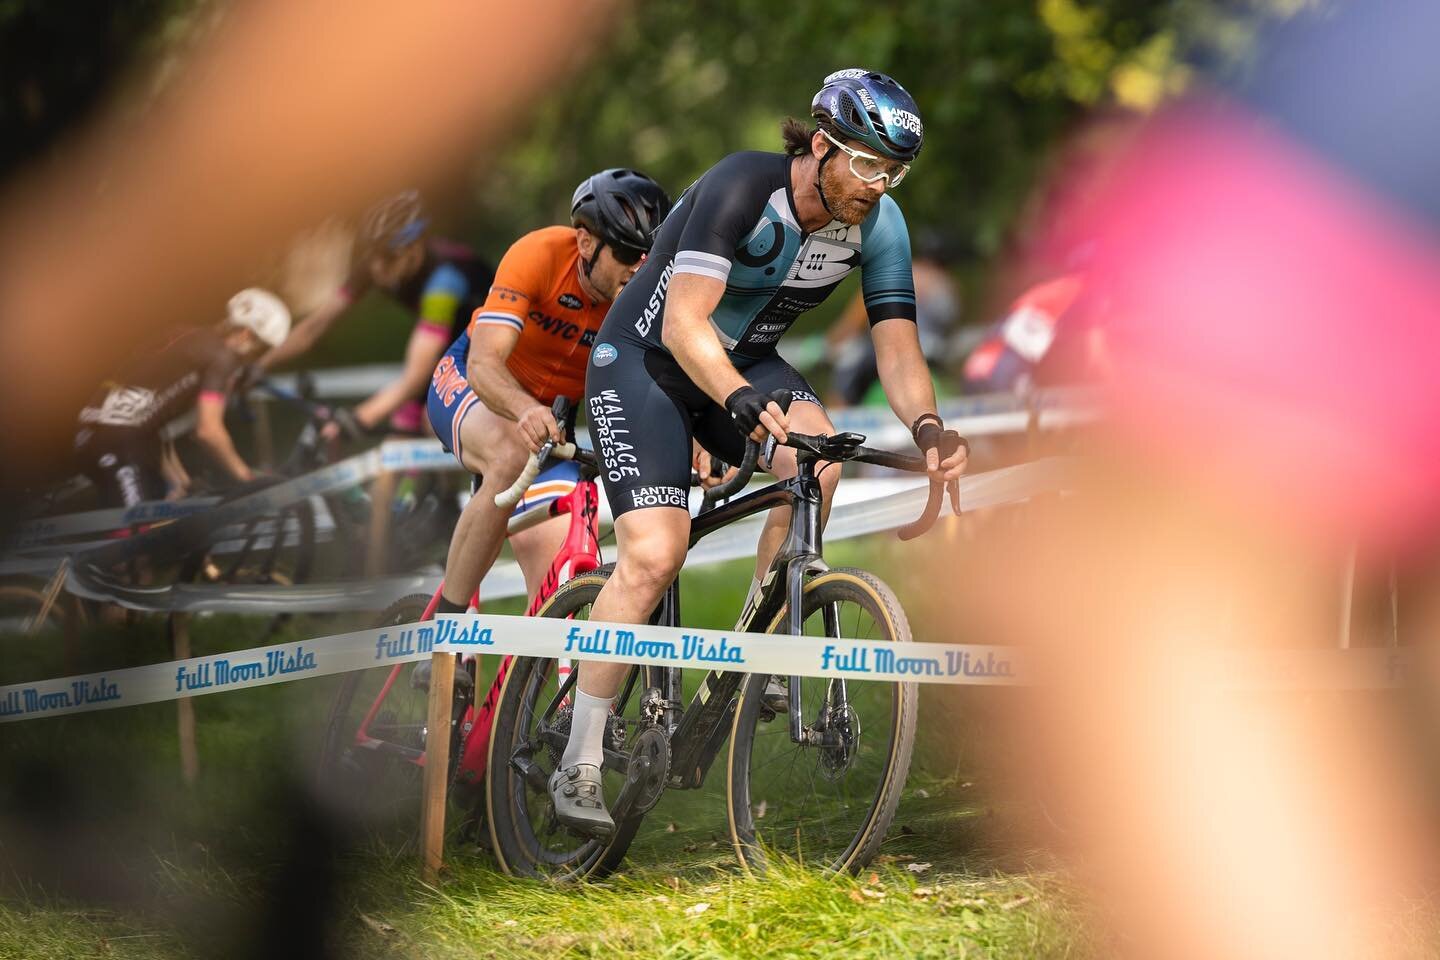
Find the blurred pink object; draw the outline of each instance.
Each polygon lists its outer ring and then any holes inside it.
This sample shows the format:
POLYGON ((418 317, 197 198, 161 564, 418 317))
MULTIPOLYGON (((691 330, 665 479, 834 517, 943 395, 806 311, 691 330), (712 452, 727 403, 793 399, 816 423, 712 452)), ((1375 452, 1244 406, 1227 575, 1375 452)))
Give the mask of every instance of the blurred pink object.
POLYGON ((1121 158, 1094 206, 1092 230, 1098 241, 1087 304, 1104 304, 1113 353, 1116 428, 1155 457, 1251 511, 1321 535, 1351 537, 1400 546, 1432 528, 1440 514, 1440 249, 1426 228, 1238 108, 1191 105, 1156 121, 1121 158))

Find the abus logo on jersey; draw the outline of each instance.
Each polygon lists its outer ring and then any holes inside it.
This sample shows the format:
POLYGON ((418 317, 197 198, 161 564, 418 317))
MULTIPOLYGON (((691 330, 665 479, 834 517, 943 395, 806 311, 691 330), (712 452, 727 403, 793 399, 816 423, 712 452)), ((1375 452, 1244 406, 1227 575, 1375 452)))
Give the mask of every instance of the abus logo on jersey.
POLYGON ((637 507, 668 506, 688 508, 688 499, 685 491, 679 487, 669 486, 642 486, 632 491, 632 506, 637 507))
POLYGON ((579 297, 567 292, 561 295, 557 301, 560 305, 569 309, 578 310, 582 308, 583 304, 579 297))
POLYGON ((641 336, 647 336, 663 308, 663 299, 675 266, 673 262, 666 265, 648 302, 644 314, 635 322, 635 328, 641 336))
POLYGON ((608 365, 618 358, 618 349, 609 343, 600 343, 595 348, 592 354, 592 360, 595 366, 602 367, 608 365))
POLYGON ((918 135, 923 135, 923 128, 919 117, 908 111, 887 106, 880 108, 882 122, 889 126, 897 126, 918 135))

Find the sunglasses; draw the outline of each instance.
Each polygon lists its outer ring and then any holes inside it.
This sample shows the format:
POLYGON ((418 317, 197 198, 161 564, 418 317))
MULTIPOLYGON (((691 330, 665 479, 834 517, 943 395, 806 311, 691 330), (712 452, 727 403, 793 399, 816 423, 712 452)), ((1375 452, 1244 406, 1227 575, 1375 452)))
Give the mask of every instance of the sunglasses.
POLYGON ((614 243, 608 243, 607 245, 616 261, 623 266, 632 266, 640 262, 646 255, 646 251, 614 243))
POLYGON ((894 188, 903 180, 910 168, 910 164, 898 161, 887 160, 852 148, 839 141, 822 128, 821 132, 829 142, 849 156, 850 172, 864 183, 872 183, 882 178, 886 179, 888 188, 894 188))

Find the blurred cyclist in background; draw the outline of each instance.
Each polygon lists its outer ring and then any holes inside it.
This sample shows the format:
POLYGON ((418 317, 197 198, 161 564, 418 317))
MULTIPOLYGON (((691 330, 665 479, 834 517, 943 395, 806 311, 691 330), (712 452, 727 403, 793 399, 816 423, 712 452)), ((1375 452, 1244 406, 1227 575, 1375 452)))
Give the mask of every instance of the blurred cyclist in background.
POLYGON ((350 307, 374 287, 393 299, 416 317, 400 376, 352 409, 337 411, 337 423, 327 427, 327 437, 333 440, 344 426, 352 435, 387 430, 414 435, 424 428, 423 406, 426 384, 441 355, 464 330, 472 312, 484 299, 494 275, 488 264, 466 246, 430 236, 419 193, 411 189, 381 202, 366 214, 359 230, 350 278, 326 302, 299 321, 284 344, 266 354, 259 363, 263 369, 271 369, 308 351, 350 307))
POLYGON ((82 409, 75 447, 81 470, 95 482, 103 507, 128 506, 165 497, 185 494, 189 478, 162 432, 167 424, 193 407, 196 417, 195 438, 230 479, 243 484, 254 479, 254 472, 238 453, 224 422, 227 396, 245 362, 282 343, 291 329, 291 317, 282 300, 267 291, 252 287, 230 298, 226 318, 211 328, 188 328, 137 351, 115 379, 107 383, 93 404, 82 409))
MULTIPOLYGON (((429 420, 442 443, 481 483, 456 524, 447 559, 443 592, 438 612, 462 612, 501 549, 509 512, 495 507, 494 497, 515 482, 528 460, 547 440, 564 441, 565 430, 550 410, 556 397, 565 396, 576 406, 585 388, 586 366, 599 328, 616 296, 637 271, 651 247, 653 235, 670 210, 670 198, 659 184, 633 169, 606 169, 584 180, 573 194, 570 225, 539 228, 516 241, 502 258, 493 288, 471 323, 435 366, 428 396, 429 420)), ((512 545, 532 597, 569 527, 561 517, 512 537, 512 545)), ((572 491, 579 476, 574 461, 558 461, 539 474, 515 512, 539 507, 572 491)))
POLYGON ((1102 329, 1093 322, 1096 313, 1072 311, 1083 290, 1083 274, 1066 274, 1031 286, 1011 304, 1003 319, 994 324, 986 338, 967 356, 962 371, 962 383, 965 393, 1027 392, 1039 379, 1073 381, 1101 372, 1105 365, 1102 329))
MULTIPOLYGON (((961 292, 947 270, 947 256, 944 237, 932 230, 926 230, 916 237, 911 263, 916 301, 916 322, 921 348, 934 374, 942 375, 958 357, 957 333, 963 314, 961 292)), ((827 405, 840 408, 867 403, 883 404, 884 394, 878 388, 879 381, 875 350, 862 291, 857 291, 838 321, 825 335, 826 350, 833 367, 833 377, 827 405)))

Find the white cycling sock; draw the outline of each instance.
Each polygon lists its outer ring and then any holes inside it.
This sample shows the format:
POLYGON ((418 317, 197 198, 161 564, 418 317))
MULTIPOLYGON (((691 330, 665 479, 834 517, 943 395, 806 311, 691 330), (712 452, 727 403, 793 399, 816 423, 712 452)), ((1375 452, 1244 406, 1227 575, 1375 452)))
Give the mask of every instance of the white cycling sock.
POLYGON ((603 745, 607 721, 614 698, 598 698, 589 695, 577 689, 574 694, 574 702, 570 735, 560 766, 564 768, 577 764, 588 764, 598 767, 603 766, 603 745))

